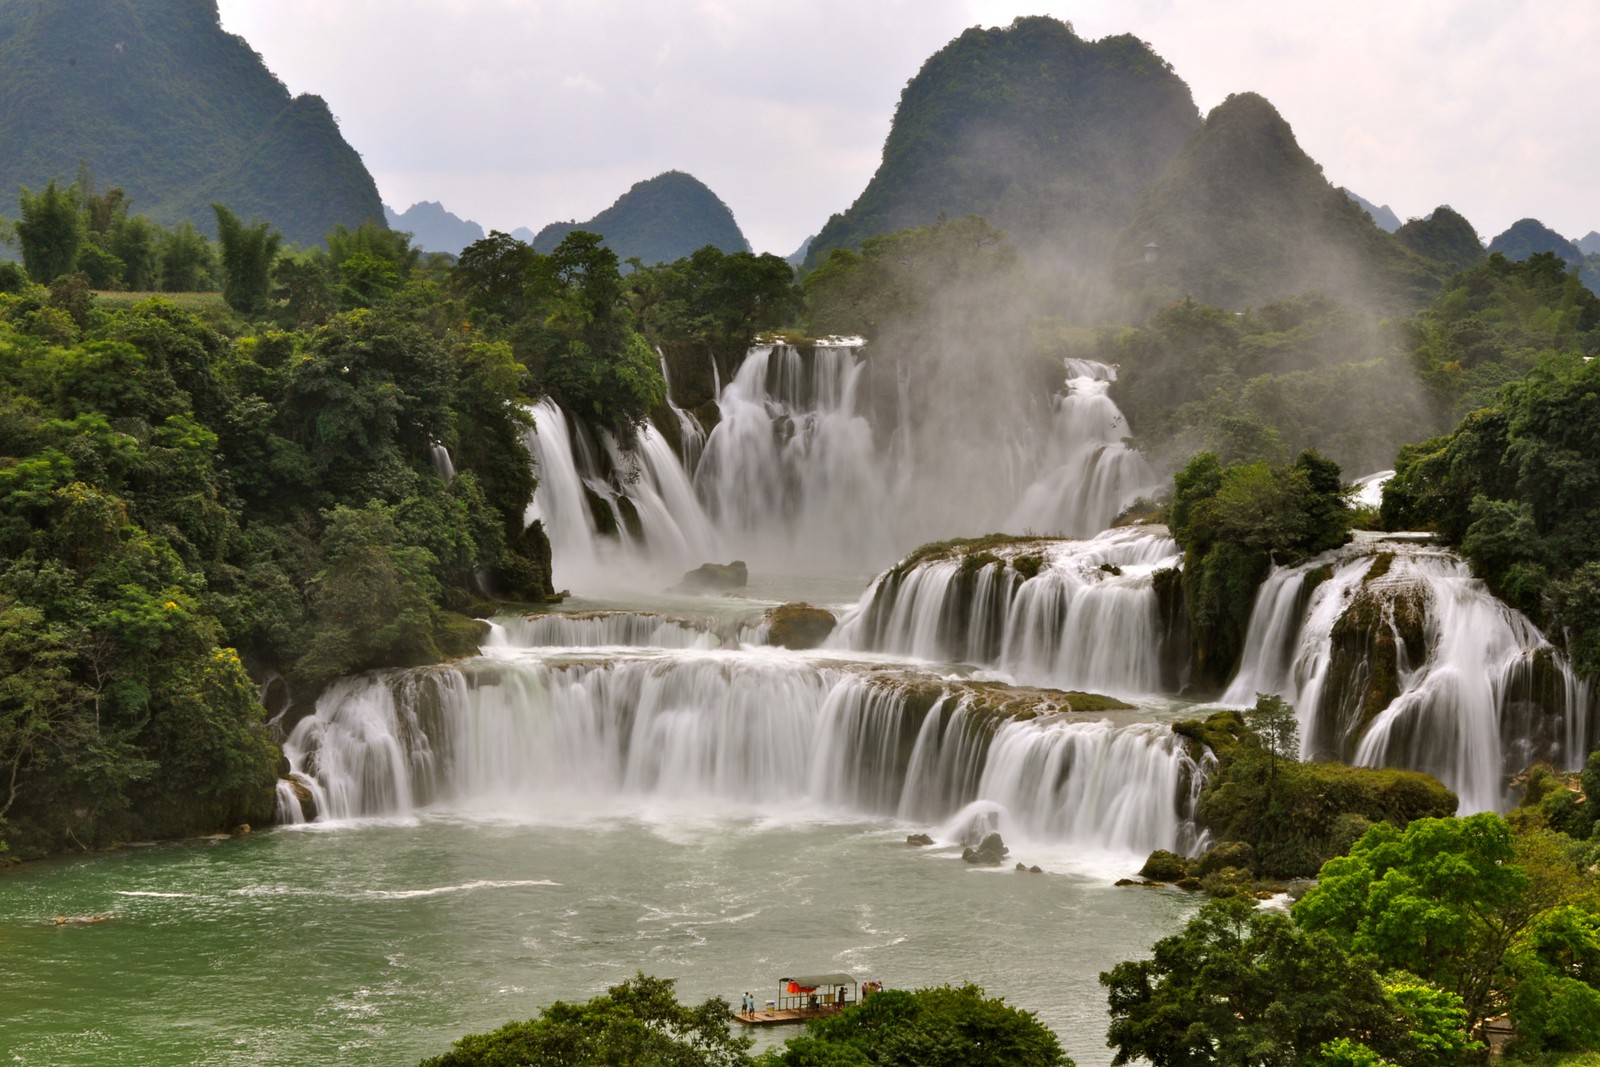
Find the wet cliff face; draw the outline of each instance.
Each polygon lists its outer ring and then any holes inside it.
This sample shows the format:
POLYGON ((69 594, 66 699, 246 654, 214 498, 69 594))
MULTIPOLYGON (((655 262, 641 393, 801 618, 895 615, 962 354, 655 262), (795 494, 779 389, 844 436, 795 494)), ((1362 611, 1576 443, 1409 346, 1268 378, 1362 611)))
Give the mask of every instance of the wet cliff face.
POLYGON ((1316 734, 1306 739, 1306 748, 1313 758, 1333 758, 1347 763, 1353 758, 1357 742, 1378 715, 1401 694, 1401 676, 1415 670, 1427 651, 1428 599, 1424 588, 1415 584, 1381 584, 1393 563, 1393 554, 1384 553, 1377 556, 1331 631, 1328 676, 1314 719, 1316 734))

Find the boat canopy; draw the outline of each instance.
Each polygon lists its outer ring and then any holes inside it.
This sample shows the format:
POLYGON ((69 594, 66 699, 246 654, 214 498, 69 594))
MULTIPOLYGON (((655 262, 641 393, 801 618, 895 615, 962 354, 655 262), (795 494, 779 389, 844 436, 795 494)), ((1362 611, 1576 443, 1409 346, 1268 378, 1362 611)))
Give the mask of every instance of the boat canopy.
POLYGON ((857 981, 852 975, 842 973, 806 976, 786 977, 780 979, 780 984, 785 986, 792 983, 803 988, 815 988, 844 985, 857 986, 857 981))

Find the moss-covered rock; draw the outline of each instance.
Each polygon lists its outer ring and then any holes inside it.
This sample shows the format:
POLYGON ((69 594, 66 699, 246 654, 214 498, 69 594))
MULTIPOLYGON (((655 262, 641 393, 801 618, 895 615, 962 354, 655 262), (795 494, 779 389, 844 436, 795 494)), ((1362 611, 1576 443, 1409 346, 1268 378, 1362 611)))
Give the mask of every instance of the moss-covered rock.
POLYGON ((1175 883, 1189 875, 1189 863, 1185 858, 1167 850, 1159 849, 1152 852, 1138 874, 1139 878, 1160 882, 1175 883))
POLYGON ((837 620, 831 611, 803 603, 789 603, 769 610, 763 618, 769 629, 768 641, 771 645, 797 650, 811 649, 820 646, 834 630, 837 620))

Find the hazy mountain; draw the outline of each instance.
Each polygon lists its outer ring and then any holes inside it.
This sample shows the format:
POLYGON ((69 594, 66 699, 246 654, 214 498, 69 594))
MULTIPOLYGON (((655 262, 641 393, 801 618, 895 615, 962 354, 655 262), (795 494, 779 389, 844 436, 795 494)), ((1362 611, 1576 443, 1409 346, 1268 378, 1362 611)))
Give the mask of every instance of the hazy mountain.
POLYGON ((531 242, 537 251, 548 254, 574 229, 598 233, 622 261, 635 257, 647 264, 674 261, 710 244, 727 253, 750 251, 750 246, 727 206, 703 183, 685 172, 670 171, 634 185, 607 209, 586 222, 556 222, 542 228, 531 242))
POLYGON ((1569 264, 1575 266, 1583 265, 1584 254, 1576 244, 1550 229, 1535 219, 1525 218, 1515 223, 1491 241, 1488 248, 1489 253, 1499 253, 1514 261, 1526 260, 1536 253, 1551 252, 1569 264))
POLYGON ((1588 234, 1574 242, 1585 256, 1600 255, 1600 232, 1591 230, 1588 234))
POLYGON ((1130 215, 1138 196, 1200 125, 1189 87, 1147 45, 1128 34, 1085 42, 1066 23, 1040 16, 1020 18, 1004 29, 969 29, 927 61, 902 93, 877 172, 849 210, 831 217, 812 243, 806 261, 816 263, 837 247, 854 247, 870 236, 934 223, 939 217, 977 214, 1009 232, 1020 244, 1063 246, 1084 252, 1107 246, 1130 215))
POLYGON ((1370 215, 1374 222, 1382 229, 1390 233, 1394 233, 1401 228, 1401 221, 1395 213, 1387 204, 1379 206, 1373 204, 1347 188, 1341 188, 1342 192, 1370 215))
POLYGON ((536 234, 528 227, 517 227, 508 235, 518 240, 528 244, 532 244, 536 238, 536 234))
POLYGON ((386 219, 391 229, 408 232, 413 235, 413 244, 426 251, 447 253, 458 255, 468 245, 485 237, 485 231, 481 225, 471 220, 465 220, 448 211, 438 202, 423 201, 414 204, 404 212, 397 213, 385 204, 384 209, 386 219))
POLYGON ((0 7, 0 197, 12 205, 19 185, 39 189, 53 178, 72 182, 81 162, 88 165, 100 186, 119 185, 131 196, 134 210, 168 223, 188 218, 210 233, 215 228, 210 203, 224 202, 246 221, 258 217, 274 223, 291 242, 318 242, 337 222, 352 226, 384 216, 377 189, 358 154, 345 142, 324 100, 312 95, 293 97, 243 39, 222 30, 215 0, 5 0, 0 7))
POLYGON ((808 253, 817 235, 808 236, 795 251, 784 259, 793 267, 800 267, 805 261, 808 253))
POLYGON ((1325 179, 1320 168, 1299 146, 1289 125, 1268 101, 1253 92, 1230 96, 1207 116, 1203 128, 1186 144, 1141 201, 1133 223, 1123 235, 1118 252, 1119 274, 1126 285, 1175 298, 1190 295, 1203 302, 1238 308, 1262 305, 1306 290, 1394 309, 1419 306, 1449 271, 1412 253, 1377 226, 1365 211, 1325 179))
POLYGON ((1473 226, 1462 216, 1447 206, 1441 206, 1424 219, 1412 219, 1398 229, 1395 236, 1401 244, 1416 254, 1442 263, 1453 271, 1467 270, 1485 259, 1487 254, 1473 226))

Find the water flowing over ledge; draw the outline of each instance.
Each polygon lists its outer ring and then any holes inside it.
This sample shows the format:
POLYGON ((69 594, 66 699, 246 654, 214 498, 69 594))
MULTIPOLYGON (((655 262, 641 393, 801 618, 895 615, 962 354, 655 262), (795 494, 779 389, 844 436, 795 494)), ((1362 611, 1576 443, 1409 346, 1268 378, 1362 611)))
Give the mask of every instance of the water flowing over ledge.
MULTIPOLYGON (((954 477, 912 443, 917 419, 906 383, 870 382, 871 361, 856 344, 780 345, 756 346, 718 394, 718 421, 708 436, 693 415, 668 404, 677 453, 653 422, 644 425, 632 450, 570 418, 548 398, 533 408, 537 428, 526 439, 540 482, 527 518, 543 520, 552 545, 557 583, 585 591, 655 588, 700 562, 738 558, 785 573, 865 573, 930 537, 1002 528, 1091 537, 1134 499, 1155 491, 1157 479, 1142 458, 1123 444, 1126 422, 1106 392, 1116 375, 1107 365, 1067 359, 1062 392, 1051 400, 1050 420, 1009 435, 993 462, 954 477)), ((993 426, 949 428, 994 443, 993 426)))
POLYGON ((1463 813, 1505 808, 1507 778, 1539 759, 1564 768, 1578 765, 1598 735, 1592 689, 1575 677, 1565 656, 1524 616, 1494 598, 1457 555, 1442 549, 1411 542, 1363 538, 1294 568, 1275 568, 1256 596, 1240 670, 1223 698, 1227 704, 1248 705, 1258 691, 1278 695, 1295 705, 1300 719, 1303 755, 1371 766, 1398 766, 1431 772, 1461 796, 1463 813))
POLYGON ((932 554, 920 553, 879 576, 830 640, 830 647, 890 653, 935 662, 960 662, 995 668, 1023 684, 1139 696, 1176 691, 1178 670, 1162 615, 1155 574, 1178 567, 1182 554, 1163 526, 1138 526, 1109 530, 1090 540, 990 539, 932 554))
POLYGON ((998 808, 1004 828, 1022 839, 1115 851, 1192 847, 1192 809, 1203 774, 1183 741, 1162 724, 1121 724, 1055 711, 1044 693, 1036 717, 1019 722, 974 689, 913 673, 748 649, 744 651, 490 659, 348 679, 329 689, 284 745, 296 775, 285 787, 285 820, 314 813, 327 820, 412 816, 425 809, 479 812, 529 822, 654 808, 892 818, 935 826, 976 802, 998 808))

